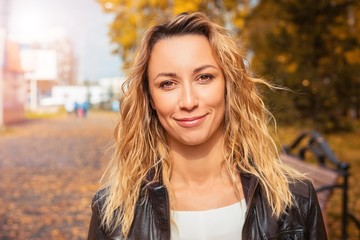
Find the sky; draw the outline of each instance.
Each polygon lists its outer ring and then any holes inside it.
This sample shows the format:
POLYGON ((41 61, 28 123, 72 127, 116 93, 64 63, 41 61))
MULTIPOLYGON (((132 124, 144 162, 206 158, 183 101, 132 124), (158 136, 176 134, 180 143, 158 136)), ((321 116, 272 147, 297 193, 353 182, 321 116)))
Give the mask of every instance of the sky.
POLYGON ((35 41, 44 37, 44 35, 50 32, 58 34, 66 34, 74 46, 75 55, 78 59, 78 78, 79 82, 86 80, 94 81, 100 78, 116 77, 121 75, 120 68, 121 62, 119 57, 111 54, 111 49, 113 48, 107 35, 108 29, 107 25, 111 22, 112 15, 103 13, 99 4, 94 0, 7 0, 9 4, 9 16, 8 31, 10 39, 17 40, 24 42, 29 41, 35 41))

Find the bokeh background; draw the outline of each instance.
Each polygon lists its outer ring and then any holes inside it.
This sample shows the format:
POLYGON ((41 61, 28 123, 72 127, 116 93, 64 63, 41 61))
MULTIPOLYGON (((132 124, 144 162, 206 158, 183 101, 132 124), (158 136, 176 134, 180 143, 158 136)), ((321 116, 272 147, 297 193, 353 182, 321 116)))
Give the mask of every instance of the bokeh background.
MULTIPOLYGON (((201 11, 206 13, 210 18, 231 30, 241 46, 247 59, 247 64, 253 73, 286 90, 261 89, 267 105, 277 120, 279 145, 288 144, 304 130, 316 130, 322 133, 337 158, 350 164, 350 180, 349 211, 360 219, 360 190, 358 186, 360 173, 360 1, 352 0, 194 0, 190 1, 174 0, 0 0, 0 105, 0 205, 0 239, 86 239, 89 220, 91 199, 99 184, 99 180, 111 153, 112 134, 118 115, 121 84, 124 80, 143 32, 158 20, 186 11, 201 11)), ((341 213, 341 192, 336 190, 330 199, 327 207, 329 239, 340 239, 341 213)), ((359 230, 353 222, 348 224, 349 239, 359 239, 359 230)))

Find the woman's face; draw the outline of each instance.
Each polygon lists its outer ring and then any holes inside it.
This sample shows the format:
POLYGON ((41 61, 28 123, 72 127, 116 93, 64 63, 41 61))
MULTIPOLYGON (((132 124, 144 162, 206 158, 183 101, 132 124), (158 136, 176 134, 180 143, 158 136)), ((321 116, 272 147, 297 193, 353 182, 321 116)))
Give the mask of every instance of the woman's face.
POLYGON ((221 70, 214 57, 209 43, 206 37, 198 35, 186 35, 182 36, 178 36, 158 41, 154 46, 151 53, 148 69, 149 85, 152 107, 156 110, 159 121, 168 134, 170 144, 192 145, 193 146, 202 144, 214 138, 218 138, 222 137, 222 129, 221 125, 224 118, 225 106, 225 81, 221 70))

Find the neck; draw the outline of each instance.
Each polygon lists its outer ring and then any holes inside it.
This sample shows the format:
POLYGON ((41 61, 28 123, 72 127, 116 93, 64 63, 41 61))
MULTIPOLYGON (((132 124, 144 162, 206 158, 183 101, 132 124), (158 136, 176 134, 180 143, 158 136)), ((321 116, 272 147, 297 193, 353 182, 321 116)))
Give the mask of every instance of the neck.
POLYGON ((171 177, 171 181, 181 182, 190 185, 199 185, 208 183, 217 179, 223 175, 223 168, 224 156, 223 137, 221 132, 218 132, 219 136, 212 139, 203 144, 195 146, 186 146, 174 143, 170 145, 171 150, 172 162, 173 165, 171 177))

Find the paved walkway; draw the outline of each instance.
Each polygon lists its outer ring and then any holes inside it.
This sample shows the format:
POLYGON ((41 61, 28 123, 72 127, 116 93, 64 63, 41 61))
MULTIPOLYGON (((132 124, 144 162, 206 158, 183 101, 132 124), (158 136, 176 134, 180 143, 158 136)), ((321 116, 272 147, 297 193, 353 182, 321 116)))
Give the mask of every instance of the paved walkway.
POLYGON ((89 116, 83 119, 72 116, 61 116, 56 118, 43 120, 33 120, 11 127, 7 131, 0 133, 0 240, 19 239, 86 239, 91 212, 90 205, 92 196, 98 187, 99 180, 111 152, 106 150, 111 146, 113 138, 112 131, 117 119, 117 115, 113 113, 96 113, 90 112, 89 116))

